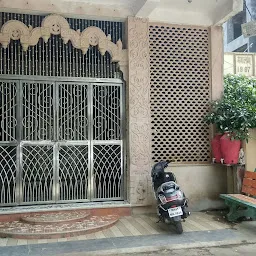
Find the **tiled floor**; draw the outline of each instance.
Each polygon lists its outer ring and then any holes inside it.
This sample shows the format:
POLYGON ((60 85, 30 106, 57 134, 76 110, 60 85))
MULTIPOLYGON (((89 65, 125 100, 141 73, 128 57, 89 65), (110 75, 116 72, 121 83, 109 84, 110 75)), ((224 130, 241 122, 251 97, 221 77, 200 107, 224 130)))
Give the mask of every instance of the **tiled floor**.
MULTIPOLYGON (((53 239, 28 240, 24 240, 8 238, 0 238, 0 246, 10 246, 19 245, 49 243, 71 241, 106 238, 115 237, 136 236, 149 235, 162 234, 166 234, 169 232, 175 232, 175 230, 170 230, 170 226, 166 225, 162 223, 156 223, 158 218, 154 215, 136 215, 134 216, 122 217, 115 225, 108 229, 87 235, 67 238, 53 239)), ((217 230, 229 228, 231 227, 229 223, 225 221, 221 215, 220 217, 208 213, 198 212, 192 214, 183 224, 184 232, 200 231, 217 230)))

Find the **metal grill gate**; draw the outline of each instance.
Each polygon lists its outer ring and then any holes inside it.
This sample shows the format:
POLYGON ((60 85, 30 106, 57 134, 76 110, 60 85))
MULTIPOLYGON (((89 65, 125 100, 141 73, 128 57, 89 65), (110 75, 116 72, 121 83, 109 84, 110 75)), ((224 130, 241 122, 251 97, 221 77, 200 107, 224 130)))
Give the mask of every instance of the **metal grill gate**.
POLYGON ((0 205, 27 204, 32 204, 73 201, 91 201, 120 200, 124 199, 123 150, 123 101, 123 84, 119 79, 100 80, 90 79, 73 82, 65 81, 42 78, 36 78, 32 80, 7 80, 1 79, 0 84, 1 99, 0 104, 1 113, 0 154, 0 205))

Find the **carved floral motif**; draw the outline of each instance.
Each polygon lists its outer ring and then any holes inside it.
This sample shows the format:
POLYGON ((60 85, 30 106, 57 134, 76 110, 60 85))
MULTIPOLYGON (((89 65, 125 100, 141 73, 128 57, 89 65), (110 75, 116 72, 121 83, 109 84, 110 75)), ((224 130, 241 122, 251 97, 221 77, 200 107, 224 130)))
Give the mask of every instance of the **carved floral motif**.
MULTIPOLYGON (((146 165, 149 165, 150 161, 151 152, 150 149, 150 128, 151 128, 149 124, 145 123, 130 123, 131 127, 131 134, 130 139, 131 137, 131 143, 130 148, 131 148, 130 152, 131 156, 131 164, 138 167, 138 169, 142 171, 142 167, 146 165)), ((150 169, 148 169, 149 173, 150 169)))
POLYGON ((150 80, 149 46, 148 29, 148 24, 147 20, 132 17, 128 19, 128 31, 129 71, 129 102, 130 124, 130 141, 131 163, 135 166, 140 167, 135 169, 141 169, 141 167, 146 165, 150 166, 150 156, 151 152, 150 143, 151 132, 150 123, 150 80))
POLYGON ((151 168, 151 128, 150 121, 151 123, 150 112, 150 74, 149 51, 148 22, 147 20, 132 17, 128 19, 128 39, 129 73, 129 123, 130 149, 129 147, 130 155, 130 175, 131 179, 130 188, 130 200, 133 205, 146 205, 151 203, 152 197, 150 193, 149 179, 151 168))
POLYGON ((149 52, 148 24, 146 19, 133 18, 129 18, 129 26, 128 31, 129 35, 128 39, 129 49, 129 84, 130 88, 129 91, 131 94, 130 101, 130 108, 131 116, 135 118, 145 118, 150 119, 150 112, 149 114, 150 106, 150 75, 149 52))
POLYGON ((138 196, 137 197, 137 203, 140 203, 146 200, 147 196, 147 188, 145 184, 144 180, 140 180, 137 185, 136 190, 138 196))

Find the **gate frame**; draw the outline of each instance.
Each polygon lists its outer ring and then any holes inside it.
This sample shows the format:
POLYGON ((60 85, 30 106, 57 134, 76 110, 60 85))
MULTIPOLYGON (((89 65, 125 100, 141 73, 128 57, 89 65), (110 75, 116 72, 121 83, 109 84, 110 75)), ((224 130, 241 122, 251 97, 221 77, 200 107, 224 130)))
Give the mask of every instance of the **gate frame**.
MULTIPOLYGON (((120 140, 116 141, 117 140, 100 141, 104 143, 95 143, 89 133, 90 133, 91 127, 89 127, 88 135, 89 135, 87 143, 80 141, 74 141, 73 144, 88 145, 88 195, 88 199, 78 200, 57 200, 57 196, 55 191, 57 183, 53 186, 53 201, 22 202, 22 184, 21 180, 22 174, 22 145, 53 145, 53 154, 56 150, 56 147, 63 145, 68 145, 73 142, 51 141, 21 141, 21 128, 17 135, 17 141, 6 143, 7 142, 0 143, 2 145, 16 145, 16 178, 15 199, 14 203, 0 204, 0 206, 16 206, 29 205, 54 204, 84 202, 114 201, 126 201, 128 192, 127 189, 127 162, 126 149, 127 145, 126 132, 126 99, 125 95, 126 91, 124 80, 117 78, 95 78, 73 77, 59 77, 53 76, 49 77, 39 76, 13 75, 0 75, 0 80, 12 81, 16 81, 18 86, 21 86, 21 81, 37 82, 42 81, 49 82, 53 82, 58 86, 61 82, 78 83, 84 83, 102 85, 120 85, 120 107, 121 123, 120 140), (94 145, 109 145, 107 144, 116 145, 120 145, 121 149, 121 173, 122 177, 121 196, 120 198, 109 198, 105 199, 92 197, 93 181, 92 177, 93 171, 93 152, 92 150, 94 145)), ((18 89, 17 92, 17 105, 21 105, 22 94, 22 90, 18 89)), ((17 110, 17 120, 22 119, 22 108, 17 110)), ((88 101, 88 120, 90 119, 91 103, 88 101)), ((57 160, 55 154, 53 157, 53 166, 55 166, 57 160)), ((52 174, 56 176, 57 172, 56 171, 52 174)))

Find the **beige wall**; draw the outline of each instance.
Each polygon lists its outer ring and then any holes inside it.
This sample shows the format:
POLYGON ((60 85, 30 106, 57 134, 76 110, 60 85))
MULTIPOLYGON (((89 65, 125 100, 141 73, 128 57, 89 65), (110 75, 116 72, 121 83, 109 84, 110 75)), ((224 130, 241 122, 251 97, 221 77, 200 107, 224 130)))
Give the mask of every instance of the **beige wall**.
POLYGON ((223 200, 219 199, 219 193, 226 193, 227 187, 227 175, 225 167, 220 165, 216 166, 210 165, 197 165, 193 166, 175 166, 168 169, 174 172, 178 182, 184 192, 189 199, 189 206, 192 211, 198 211, 202 210, 211 209, 222 208, 224 205, 223 200))
MULTIPOLYGON (((154 204, 153 194, 151 184, 150 174, 153 163, 151 160, 151 131, 150 124, 151 120, 150 115, 150 87, 148 31, 148 22, 146 19, 132 18, 128 18, 128 41, 129 75, 129 118, 129 147, 128 145, 129 157, 128 167, 129 175, 129 181, 128 186, 129 188, 128 199, 133 206, 144 206, 154 204)), ((172 169, 176 175, 179 183, 186 194, 189 198, 192 211, 218 208, 223 206, 223 202, 219 198, 219 193, 226 193, 226 169, 220 166, 204 165, 192 165, 174 166, 172 169)), ((210 50, 209 54, 211 58, 210 64, 212 88, 211 94, 214 99, 218 98, 221 94, 223 87, 223 58, 222 27, 211 27, 210 32, 210 50)))
POLYGON ((223 91, 223 62, 224 58, 223 53, 224 55, 223 46, 223 30, 222 26, 214 26, 210 28, 210 51, 211 61, 210 65, 211 69, 211 79, 212 93, 211 97, 213 101, 214 100, 218 99, 223 91))
MULTIPOLYGON (((189 200, 188 206, 190 211, 198 211, 214 209, 221 209, 225 208, 225 204, 223 200, 218 197, 222 193, 227 193, 227 171, 225 166, 218 165, 195 165, 193 166, 181 165, 178 166, 172 166, 167 169, 167 171, 172 171, 175 175, 177 179, 177 183, 181 186, 181 188, 189 200)), ((148 192, 148 196, 152 198, 152 204, 151 212, 155 213, 156 204, 152 190, 151 188, 148 192)), ((146 207, 139 207, 133 209, 133 213, 138 214, 144 213, 150 210, 146 207)))
POLYGON ((69 1, 61 0, 15 0, 0 0, 0 8, 5 11, 10 12, 15 12, 40 14, 44 15, 50 13, 60 14, 71 17, 78 17, 83 18, 86 16, 87 19, 97 19, 100 17, 109 20, 119 20, 133 14, 128 8, 119 8, 110 4, 109 5, 109 1, 104 1, 106 5, 93 4, 89 4, 83 1, 77 1, 73 0, 69 1))
POLYGON ((252 138, 250 139, 248 143, 245 144, 245 150, 246 166, 246 170, 250 171, 254 171, 256 168, 256 129, 253 130, 252 129, 250 133, 252 138))

